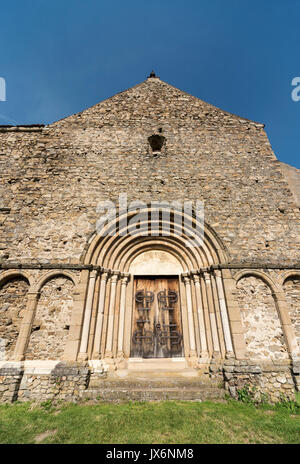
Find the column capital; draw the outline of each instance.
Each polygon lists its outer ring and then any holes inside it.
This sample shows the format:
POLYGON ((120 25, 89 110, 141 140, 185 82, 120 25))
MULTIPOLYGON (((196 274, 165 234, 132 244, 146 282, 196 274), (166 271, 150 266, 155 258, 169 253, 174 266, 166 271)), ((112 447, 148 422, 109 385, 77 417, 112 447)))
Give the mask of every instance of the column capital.
POLYGON ((222 275, 221 270, 217 269, 215 269, 214 272, 216 277, 221 277, 222 275))
POLYGON ((194 269, 190 271, 190 275, 195 275, 199 274, 199 271, 195 269, 194 269))
POLYGON ((190 285, 191 281, 191 277, 187 274, 183 274, 182 277, 183 280, 185 285, 190 285))
POLYGON ((92 278, 96 278, 98 274, 98 270, 92 270, 90 273, 90 280, 92 278))
POLYGON ((101 273, 100 278, 101 276, 101 281, 107 281, 109 276, 109 272, 106 270, 105 270, 101 273))
POLYGON ((200 276, 198 274, 194 274, 196 275, 193 275, 193 277, 195 284, 199 284, 200 286, 200 276))
POLYGON ((39 299, 41 294, 40 291, 35 292, 31 291, 32 292, 28 291, 26 295, 27 296, 27 300, 29 300, 34 301, 39 299))
POLYGON ((107 268, 101 267, 101 274, 105 274, 110 275, 114 272, 113 271, 107 268))
POLYGON ((211 280, 211 276, 209 272, 205 271, 203 273, 205 281, 208 282, 212 281, 211 280))
POLYGON ((119 273, 115 273, 117 274, 112 274, 111 277, 111 282, 112 284, 116 284, 120 276, 119 273))
POLYGON ((122 275, 121 278, 121 285, 125 285, 126 286, 129 281, 130 277, 129 275, 122 275))

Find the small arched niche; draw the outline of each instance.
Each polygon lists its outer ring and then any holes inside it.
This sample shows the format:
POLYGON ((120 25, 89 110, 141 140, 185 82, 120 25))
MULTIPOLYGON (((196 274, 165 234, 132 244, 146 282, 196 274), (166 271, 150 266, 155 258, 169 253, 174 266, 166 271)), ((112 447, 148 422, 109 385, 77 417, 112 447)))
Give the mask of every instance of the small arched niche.
POLYGON ((130 266, 129 272, 134 275, 146 275, 150 276, 159 275, 178 275, 182 273, 183 269, 181 264, 176 257, 169 253, 165 251, 161 250, 150 250, 142 253, 135 257, 130 266))

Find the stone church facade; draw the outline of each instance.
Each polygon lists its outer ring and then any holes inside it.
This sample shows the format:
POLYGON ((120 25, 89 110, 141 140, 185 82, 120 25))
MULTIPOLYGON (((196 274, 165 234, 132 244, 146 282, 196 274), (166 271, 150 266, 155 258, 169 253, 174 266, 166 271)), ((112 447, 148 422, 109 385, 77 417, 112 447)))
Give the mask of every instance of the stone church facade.
POLYGON ((250 385, 275 402, 282 396, 291 398, 299 388, 300 358, 300 171, 278 161, 272 150, 263 125, 228 113, 175 88, 152 74, 145 81, 94 106, 50 125, 0 126, 1 195, 0 200, 0 401, 27 400, 98 398, 109 399, 149 399, 172 398, 195 399, 221 397, 226 390, 235 397, 239 388, 250 385), (195 211, 177 211, 167 208, 171 203, 200 202, 204 208, 204 221, 200 221, 195 211), (105 222, 98 221, 103 201, 115 206, 105 222), (187 246, 189 236, 196 231, 199 235, 195 246, 187 246), (119 195, 125 195, 130 207, 123 209, 119 195), (159 202, 159 211, 153 214, 153 202, 159 202), (138 228, 134 220, 140 218, 138 228))

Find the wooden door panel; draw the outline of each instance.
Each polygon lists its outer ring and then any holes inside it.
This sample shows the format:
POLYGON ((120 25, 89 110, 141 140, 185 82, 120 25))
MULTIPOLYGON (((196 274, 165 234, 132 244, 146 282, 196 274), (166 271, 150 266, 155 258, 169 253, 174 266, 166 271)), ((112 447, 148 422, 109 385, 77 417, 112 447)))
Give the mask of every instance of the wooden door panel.
POLYGON ((181 317, 180 305, 179 286, 178 278, 158 277, 152 277, 146 278, 142 277, 140 278, 135 278, 134 287, 134 308, 132 332, 131 357, 158 358, 183 356, 183 347, 181 317))

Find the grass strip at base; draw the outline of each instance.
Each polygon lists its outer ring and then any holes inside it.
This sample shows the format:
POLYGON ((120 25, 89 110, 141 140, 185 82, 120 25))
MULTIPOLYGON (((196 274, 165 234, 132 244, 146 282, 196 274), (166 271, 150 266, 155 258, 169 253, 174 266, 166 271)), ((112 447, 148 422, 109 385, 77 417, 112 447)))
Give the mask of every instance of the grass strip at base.
POLYGON ((35 405, 31 403, 0 404, 0 444, 48 443, 65 444, 148 444, 154 443, 165 444, 188 444, 267 443, 300 443, 300 420, 299 409, 292 413, 287 408, 268 405, 256 407, 252 404, 245 404, 237 401, 219 402, 193 402, 165 401, 161 402, 130 402, 118 404, 107 403, 89 404, 81 404, 63 403, 53 406, 51 402, 35 405))

